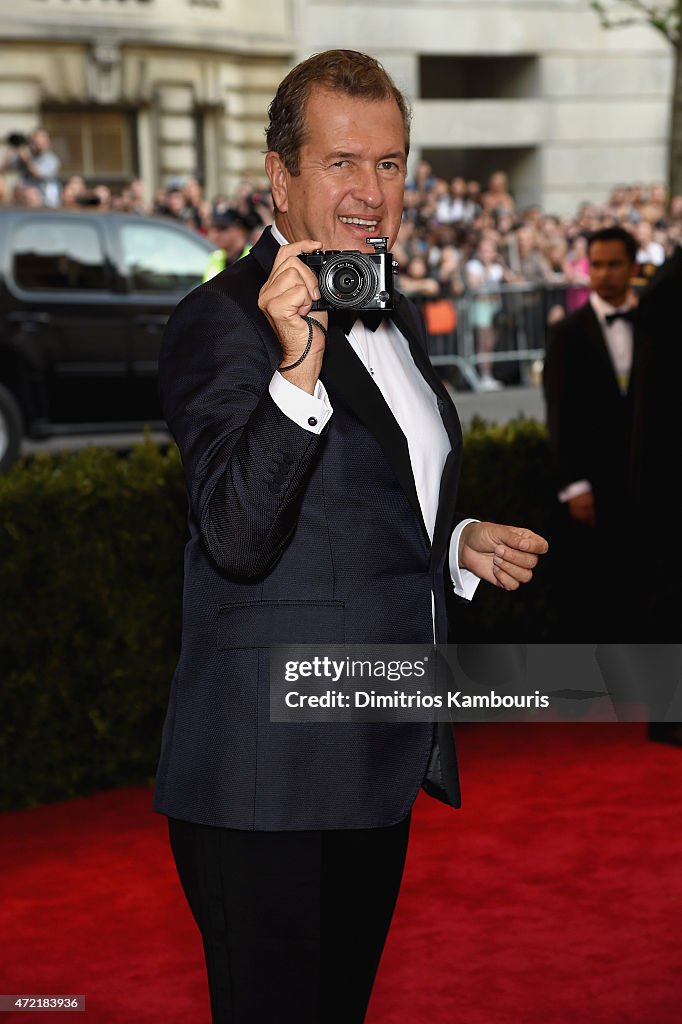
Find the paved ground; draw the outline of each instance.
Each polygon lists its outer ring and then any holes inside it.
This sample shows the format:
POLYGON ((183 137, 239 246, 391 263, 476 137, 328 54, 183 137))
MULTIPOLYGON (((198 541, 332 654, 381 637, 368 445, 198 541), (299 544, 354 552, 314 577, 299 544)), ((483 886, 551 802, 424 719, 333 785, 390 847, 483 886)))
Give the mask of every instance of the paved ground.
MULTIPOLYGON (((106 446, 126 451, 134 444, 142 440, 142 433, 116 433, 114 434, 95 434, 83 436, 61 436, 39 441, 23 440, 21 448, 21 455, 29 455, 43 452, 78 451, 90 446, 106 446)), ((158 443, 166 443, 169 439, 170 435, 162 431, 152 431, 149 436, 158 443)))
POLYGON ((509 388, 490 393, 458 392, 453 395, 463 426, 467 426, 473 416, 477 415, 485 421, 493 423, 505 423, 522 415, 526 418, 545 422, 545 410, 541 390, 535 387, 509 388))

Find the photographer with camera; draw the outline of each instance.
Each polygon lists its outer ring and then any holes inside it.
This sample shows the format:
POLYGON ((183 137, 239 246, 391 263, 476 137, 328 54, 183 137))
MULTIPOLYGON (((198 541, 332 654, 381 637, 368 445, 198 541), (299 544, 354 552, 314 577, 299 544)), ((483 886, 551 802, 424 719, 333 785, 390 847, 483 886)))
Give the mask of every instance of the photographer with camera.
POLYGON ((426 356, 423 329, 412 304, 393 289, 390 249, 401 225, 410 115, 404 98, 377 60, 355 51, 332 50, 309 58, 287 74, 270 106, 266 163, 276 214, 248 254, 185 297, 170 319, 161 348, 160 381, 163 410, 182 455, 190 504, 183 610, 182 652, 173 682, 156 785, 155 808, 168 816, 171 845, 185 894, 204 939, 213 1021, 240 1024, 361 1024, 402 878, 412 804, 420 787, 453 807, 460 804, 454 738, 448 723, 271 723, 268 648, 277 644, 430 643, 447 639, 446 590, 470 598, 480 578, 510 592, 527 582, 547 543, 529 530, 469 520, 457 524, 455 509, 462 436, 454 405, 426 356))
POLYGON ((244 256, 250 251, 252 232, 262 223, 257 213, 242 214, 236 209, 220 204, 214 207, 208 238, 216 244, 216 249, 210 254, 203 277, 204 282, 209 280, 244 256))
POLYGON ((0 164, 0 171, 13 171, 17 172, 20 202, 24 190, 38 189, 46 206, 56 207, 60 205, 60 184, 58 178, 60 160, 51 148, 49 133, 43 128, 36 128, 28 138, 20 133, 12 133, 6 138, 7 150, 0 164))

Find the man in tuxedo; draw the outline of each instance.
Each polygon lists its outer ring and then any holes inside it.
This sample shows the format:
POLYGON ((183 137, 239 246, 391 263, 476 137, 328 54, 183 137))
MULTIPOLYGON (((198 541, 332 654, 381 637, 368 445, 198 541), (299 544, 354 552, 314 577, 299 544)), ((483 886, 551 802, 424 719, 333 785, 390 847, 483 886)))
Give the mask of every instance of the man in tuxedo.
POLYGON ((561 608, 560 622, 563 633, 557 639, 589 639, 588 633, 617 639, 628 626, 632 568, 624 557, 631 516, 629 466, 632 425, 631 368, 639 339, 633 312, 636 302, 630 283, 636 269, 637 242, 624 228, 612 227, 596 231, 587 241, 591 292, 586 305, 552 325, 544 367, 544 385, 548 428, 561 510, 553 557, 556 561, 557 602, 561 608), (570 627, 576 635, 567 635, 570 627))
POLYGON ((170 319, 161 352, 160 381, 164 412, 182 453, 190 504, 190 540, 186 549, 182 649, 171 692, 156 787, 155 808, 169 817, 171 843, 181 881, 204 942, 214 1022, 361 1024, 400 884, 412 805, 420 786, 451 805, 460 803, 452 732, 446 725, 382 723, 284 724, 269 721, 269 646, 278 644, 422 643, 446 639, 445 588, 470 596, 480 578, 509 591, 528 581, 546 542, 529 530, 454 518, 462 438, 456 412, 426 356, 423 332, 408 301, 396 295, 392 318, 367 326, 354 316, 344 325, 322 310, 306 320, 319 293, 317 278, 298 256, 321 248, 369 250, 367 236, 385 236, 392 245, 400 225, 409 135, 409 116, 405 100, 380 65, 366 54, 336 50, 312 57, 289 72, 271 104, 266 165, 276 209, 275 227, 265 232, 246 257, 187 296, 170 319))

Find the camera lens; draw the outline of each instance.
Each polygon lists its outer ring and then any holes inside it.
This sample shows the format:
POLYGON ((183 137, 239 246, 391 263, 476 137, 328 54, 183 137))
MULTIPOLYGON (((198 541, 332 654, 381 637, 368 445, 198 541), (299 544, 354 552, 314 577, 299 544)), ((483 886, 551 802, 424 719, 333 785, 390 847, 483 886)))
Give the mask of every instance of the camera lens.
POLYGON ((332 288, 344 296, 355 292, 361 284, 361 280, 359 275, 355 268, 343 268, 335 273, 332 280, 332 288))
POLYGON ((378 285, 377 273, 372 263, 360 253, 356 256, 345 253, 329 260, 325 265, 319 278, 321 295, 332 308, 347 308, 351 309, 362 308, 375 295, 378 285))

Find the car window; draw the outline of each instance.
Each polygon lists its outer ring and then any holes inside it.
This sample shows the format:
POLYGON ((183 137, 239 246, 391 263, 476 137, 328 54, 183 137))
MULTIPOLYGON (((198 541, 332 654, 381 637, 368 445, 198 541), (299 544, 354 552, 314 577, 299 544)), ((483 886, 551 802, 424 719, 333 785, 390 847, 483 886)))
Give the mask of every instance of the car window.
POLYGON ((161 291, 186 292, 201 283, 210 253, 203 245, 189 234, 159 225, 144 224, 124 224, 121 228, 121 239, 123 259, 132 290, 138 292, 156 292, 161 291))
POLYGON ((91 290, 107 290, 107 278, 105 258, 99 233, 93 225, 43 217, 18 223, 14 231, 12 247, 13 255, 13 277, 19 286, 28 290, 60 290, 68 289, 91 290))

